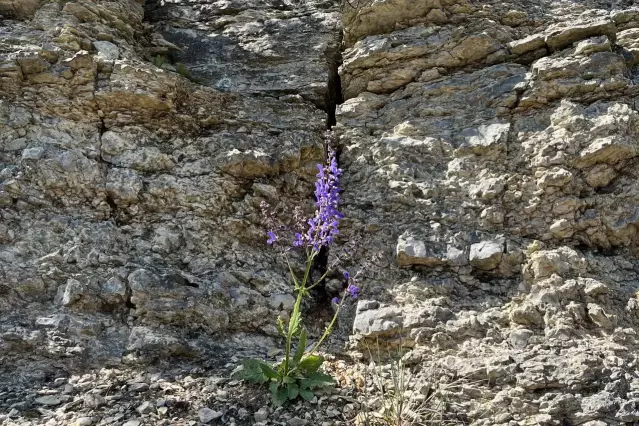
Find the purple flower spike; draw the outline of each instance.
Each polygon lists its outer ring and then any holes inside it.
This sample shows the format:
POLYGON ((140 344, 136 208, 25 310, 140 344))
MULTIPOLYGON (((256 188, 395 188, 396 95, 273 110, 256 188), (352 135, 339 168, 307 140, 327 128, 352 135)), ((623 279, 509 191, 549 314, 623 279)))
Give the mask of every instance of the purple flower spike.
POLYGON ((332 303, 335 304, 339 304, 339 300, 340 301, 338 297, 334 297, 332 300, 332 303))
POLYGON ((346 280, 349 280, 350 278, 350 274, 346 271, 344 271, 343 275, 346 280))
POLYGON ((339 197, 339 177, 342 173, 342 170, 338 168, 335 152, 331 150, 328 154, 327 166, 318 164, 318 170, 315 193, 316 201, 316 211, 314 216, 308 220, 308 229, 305 234, 296 237, 294 244, 296 246, 304 246, 312 247, 315 252, 319 251, 322 246, 328 246, 334 242, 335 237, 338 233, 339 220, 344 216, 338 211, 339 197))
POLYGON ((354 299, 355 299, 359 296, 360 288, 354 285, 349 285, 349 288, 348 286, 347 290, 350 296, 354 299))
POLYGON ((277 237, 272 231, 268 231, 267 234, 269 238, 267 240, 267 244, 271 245, 275 243, 277 241, 277 237))

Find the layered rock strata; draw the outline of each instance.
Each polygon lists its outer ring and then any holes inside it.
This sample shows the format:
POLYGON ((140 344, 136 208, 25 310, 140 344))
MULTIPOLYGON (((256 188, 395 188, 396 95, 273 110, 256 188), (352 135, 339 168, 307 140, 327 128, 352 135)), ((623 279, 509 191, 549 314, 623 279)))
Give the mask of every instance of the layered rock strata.
POLYGON ((367 299, 359 302, 353 330, 371 338, 385 337, 414 347, 407 360, 481 385, 462 387, 455 395, 459 419, 474 425, 628 424, 639 420, 636 367, 637 331, 637 174, 638 136, 636 39, 639 11, 626 5, 601 2, 488 2, 391 0, 360 3, 343 11, 345 52, 340 72, 345 102, 336 109, 348 199, 345 215, 352 219, 352 232, 367 235, 366 249, 394 249, 394 280, 377 280, 367 299))
POLYGON ((258 204, 266 200, 285 216, 299 203, 311 209, 315 163, 323 158, 323 130, 334 123, 344 175, 342 241, 361 238, 360 257, 347 266, 355 269, 375 252, 386 254, 363 284, 362 297, 341 324, 360 347, 377 340, 410 347, 406 360, 435 381, 446 375, 463 384, 448 392, 450 421, 476 425, 617 425, 639 423, 637 260, 639 117, 636 107, 639 54, 639 10, 629 2, 410 0, 349 1, 341 10, 333 1, 87 1, 0 1, 0 231, 0 369, 43 380, 52 366, 150 361, 160 357, 204 357, 225 339, 267 346, 262 336, 275 335, 271 318, 287 315, 292 295, 281 260, 265 249, 258 204))
POLYGON ((217 334, 242 331, 276 334, 272 319, 288 306, 291 291, 280 259, 266 248, 259 207, 261 201, 269 202, 286 217, 298 203, 311 209, 315 164, 323 159, 323 138, 335 93, 329 89, 337 71, 334 56, 339 53, 339 16, 333 3, 284 4, 280 2, 177 2, 157 4, 132 0, 100 1, 54 1, 0 2, 4 18, 0 24, 0 201, 0 354, 6 367, 23 353, 75 363, 149 359, 170 355, 201 355, 217 334))

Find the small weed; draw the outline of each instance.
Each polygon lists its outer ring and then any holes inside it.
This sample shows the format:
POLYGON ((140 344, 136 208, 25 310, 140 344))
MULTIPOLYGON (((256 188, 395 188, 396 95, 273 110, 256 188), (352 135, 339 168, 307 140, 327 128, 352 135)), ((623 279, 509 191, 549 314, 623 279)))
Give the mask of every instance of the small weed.
POLYGON ((160 69, 165 62, 165 60, 164 56, 160 55, 158 55, 153 59, 153 64, 160 69))
POLYGON ((526 250, 526 254, 529 256, 535 252, 536 252, 543 249, 544 245, 541 241, 535 240, 527 246, 526 250))
POLYGON ((387 360, 385 364, 380 349, 379 341, 377 342, 375 355, 369 350, 371 363, 366 375, 365 395, 362 402, 363 410, 356 420, 357 424, 363 426, 421 426, 434 424, 439 425, 450 425, 457 424, 446 419, 447 402, 445 397, 457 383, 418 383, 416 376, 405 362, 403 357, 405 349, 401 341, 396 353, 388 353, 387 360), (375 393, 380 395, 378 400, 367 392, 369 387, 373 388, 375 393))
POLYGON ((183 63, 179 61, 176 65, 176 71, 181 75, 186 78, 191 79, 192 77, 191 73, 187 66, 183 63))

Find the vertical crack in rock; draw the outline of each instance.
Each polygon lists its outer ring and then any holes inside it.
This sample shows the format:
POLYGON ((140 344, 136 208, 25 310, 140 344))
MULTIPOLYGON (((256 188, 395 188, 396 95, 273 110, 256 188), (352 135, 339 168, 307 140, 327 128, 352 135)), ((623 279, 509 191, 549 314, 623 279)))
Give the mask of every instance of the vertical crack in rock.
MULTIPOLYGON (((337 41, 336 46, 331 46, 326 52, 327 67, 329 71, 328 76, 328 85, 325 100, 325 105, 327 116, 327 123, 326 121, 327 132, 324 141, 324 160, 328 160, 328 150, 332 148, 335 152, 336 160, 339 166, 340 147, 336 144, 331 132, 336 123, 336 112, 337 106, 343 102, 341 83, 341 79, 339 73, 339 68, 342 63, 342 47, 343 32, 340 28, 340 33, 337 41)), ((313 263, 313 273, 320 277, 324 275, 328 268, 328 262, 330 255, 330 248, 323 246, 313 263)), ((325 282, 328 277, 325 277, 318 287, 323 289, 319 303, 322 305, 328 304, 333 296, 325 286, 325 282)))
POLYGON ((326 104, 327 120, 327 129, 331 130, 336 123, 336 111, 337 105, 343 103, 342 89, 341 84, 341 78, 339 74, 339 68, 343 62, 342 57, 342 49, 343 31, 341 30, 337 42, 337 46, 327 49, 327 66, 329 70, 328 81, 328 87, 325 104, 326 104))

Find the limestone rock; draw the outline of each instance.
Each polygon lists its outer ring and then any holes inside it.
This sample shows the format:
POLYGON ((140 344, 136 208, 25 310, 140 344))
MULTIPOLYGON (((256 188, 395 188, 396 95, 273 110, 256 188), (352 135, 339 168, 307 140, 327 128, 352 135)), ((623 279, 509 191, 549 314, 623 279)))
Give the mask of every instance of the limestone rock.
MULTIPOLYGON (((245 386, 204 377, 197 368, 236 365, 242 358, 274 355, 275 317, 287 318, 294 297, 286 263, 266 245, 259 204, 267 200, 287 225, 296 206, 313 213, 313 182, 324 153, 324 131, 331 126, 339 153, 342 220, 338 242, 316 266, 334 263, 344 243, 354 237, 358 254, 344 261, 343 269, 359 273, 362 300, 345 302, 326 347, 352 340, 354 352, 375 342, 392 351, 404 344, 421 395, 446 395, 450 418, 475 425, 623 424, 637 422, 635 360, 639 322, 637 242, 639 225, 637 84, 639 9, 626 1, 555 2, 399 0, 349 1, 342 5, 332 0, 0 1, 0 288, 0 423, 23 424, 99 424, 187 423, 196 421, 202 406, 242 422, 332 424, 357 417, 356 393, 319 397, 306 414, 285 407, 274 411, 230 402, 245 386), (152 361, 174 368, 171 379, 150 374, 152 361), (119 368, 130 368, 145 377, 120 377, 119 368), (461 380, 452 393, 436 388, 461 380)), ((312 341, 331 311, 330 300, 343 286, 340 270, 314 290, 302 309, 319 323, 304 318, 312 341)), ((339 356, 325 365, 347 389, 362 389, 356 370, 364 365, 339 356)), ((303 258, 289 252, 292 270, 304 271, 303 258)))
POLYGON ((360 300, 357 305, 357 312, 353 326, 353 332, 362 334, 367 336, 376 335, 392 334, 401 328, 403 320, 401 310, 393 307, 379 307, 378 303, 371 301, 360 300))
POLYGON ((497 239, 484 241, 477 243, 471 245, 469 259, 472 266, 482 270, 488 270, 495 269, 499 264, 503 256, 504 251, 505 241, 502 237, 497 239))
POLYGON ((399 237, 396 249, 397 261, 400 266, 418 265, 435 266, 444 263, 446 256, 442 251, 442 245, 437 243, 425 242, 417 239, 412 235, 408 233, 404 233, 399 237))
POLYGON ((199 416, 200 422, 207 424, 214 420, 218 419, 218 418, 222 417, 223 413, 211 409, 206 407, 204 407, 199 410, 198 414, 199 416))

